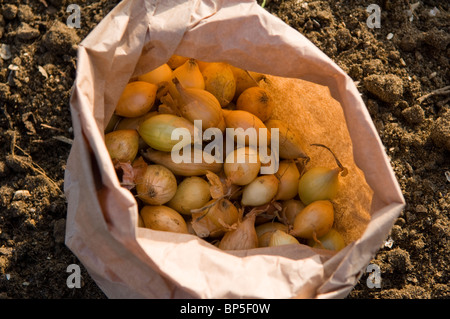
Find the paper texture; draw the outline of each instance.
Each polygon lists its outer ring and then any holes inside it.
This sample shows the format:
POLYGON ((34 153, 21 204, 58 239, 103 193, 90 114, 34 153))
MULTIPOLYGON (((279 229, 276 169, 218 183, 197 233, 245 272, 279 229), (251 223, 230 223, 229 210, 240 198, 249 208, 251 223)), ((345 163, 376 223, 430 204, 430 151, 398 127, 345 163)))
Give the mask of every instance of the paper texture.
MULTIPOLYGON (((263 9, 254 1, 159 1, 123 0, 79 45, 77 75, 70 104, 73 119, 74 141, 68 161, 65 178, 65 189, 68 205, 66 244, 81 261, 92 277, 109 298, 343 298, 349 293, 385 239, 404 205, 404 200, 376 130, 353 82, 338 66, 303 36, 263 9), (245 69, 273 75, 271 89, 286 96, 278 105, 274 115, 301 129, 319 125, 321 117, 336 118, 336 127, 328 126, 307 136, 307 142, 326 144, 332 148, 345 150, 342 160, 351 172, 347 178, 363 187, 360 191, 348 183, 344 189, 351 197, 336 214, 337 225, 344 231, 348 246, 337 254, 314 250, 306 246, 261 248, 245 251, 225 252, 192 235, 168 233, 136 227, 138 213, 136 201, 128 190, 121 188, 104 143, 103 132, 124 87, 130 78, 149 71, 166 62, 173 53, 206 61, 223 61, 245 69)), ((311 157, 320 158, 317 163, 334 164, 323 149, 310 148, 311 157)))

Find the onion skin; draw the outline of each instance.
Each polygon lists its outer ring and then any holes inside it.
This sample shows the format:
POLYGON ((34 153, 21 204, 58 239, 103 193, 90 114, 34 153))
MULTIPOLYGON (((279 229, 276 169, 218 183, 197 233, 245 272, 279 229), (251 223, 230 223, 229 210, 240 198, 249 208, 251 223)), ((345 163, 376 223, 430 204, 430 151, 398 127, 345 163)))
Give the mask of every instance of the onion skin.
POLYGON ((239 220, 239 212, 232 202, 224 198, 218 200, 214 199, 207 203, 204 210, 192 213, 192 226, 197 235, 202 238, 207 237, 217 238, 223 235, 225 231, 239 220))
POLYGON ((139 146, 139 136, 135 130, 118 130, 105 134, 105 144, 112 160, 114 161, 116 160, 123 163, 130 162, 134 160, 137 154, 139 146))
POLYGON ((226 232, 222 238, 219 244, 219 248, 223 250, 243 250, 257 248, 259 243, 255 228, 255 220, 256 214, 250 213, 245 216, 242 222, 238 221, 236 229, 226 232))
POLYGON ((273 175, 262 175, 253 180, 252 182, 245 186, 242 195, 241 204, 244 206, 260 206, 269 203, 275 196, 277 194, 279 182, 277 178, 273 175))
POLYGON ((127 117, 137 117, 145 114, 151 110, 155 102, 156 94, 158 87, 154 84, 142 81, 135 81, 127 84, 122 93, 117 104, 115 109, 115 113, 120 116, 127 117))
POLYGON ((290 199, 281 202, 282 208, 281 214, 280 214, 283 221, 287 223, 289 225, 293 225, 294 223, 295 218, 306 206, 304 203, 297 199, 290 199))
POLYGON ((166 205, 174 209, 178 212, 184 215, 192 215, 191 210, 200 208, 204 206, 211 198, 210 190, 210 186, 208 182, 202 178, 195 176, 185 178, 178 186, 177 190, 174 196, 166 205))
POLYGON ((298 185, 298 194, 303 203, 307 205, 315 201, 322 200, 330 200, 334 199, 337 193, 339 185, 339 175, 340 169, 336 168, 332 169, 324 167, 314 167, 305 172, 300 179, 298 185))
POLYGON ((145 206, 141 209, 140 214, 142 217, 145 227, 155 230, 189 234, 186 222, 180 214, 171 208, 163 205, 158 206, 145 206))
POLYGON ((261 165, 258 154, 257 150, 248 147, 244 147, 233 151, 228 154, 225 160, 224 167, 224 172, 229 182, 233 184, 242 186, 248 184, 255 179, 258 175, 260 171, 261 165), (244 163, 238 163, 238 157, 244 156, 244 163))
POLYGON ((142 200, 144 203, 152 205, 161 205, 167 203, 175 195, 177 188, 177 182, 173 173, 165 167, 161 165, 151 164, 153 165, 148 165, 144 173, 136 178, 136 189, 138 198, 142 200))
POLYGON ((298 238, 311 239, 320 237, 324 235, 332 228, 334 221, 334 208, 332 203, 326 199, 321 201, 316 201, 306 206, 295 218, 292 230, 290 234, 298 238))

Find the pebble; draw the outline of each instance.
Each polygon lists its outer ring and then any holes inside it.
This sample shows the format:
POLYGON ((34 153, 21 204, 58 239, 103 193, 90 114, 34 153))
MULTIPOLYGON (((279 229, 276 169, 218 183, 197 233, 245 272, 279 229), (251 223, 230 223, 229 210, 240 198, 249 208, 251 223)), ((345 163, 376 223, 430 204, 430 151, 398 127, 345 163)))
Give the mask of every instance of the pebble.
POLYGON ((19 190, 15 192, 13 196, 13 200, 21 200, 26 199, 32 196, 28 190, 19 190))
POLYGON ((3 60, 7 60, 11 58, 12 56, 10 48, 11 47, 7 44, 0 44, 0 56, 3 60))

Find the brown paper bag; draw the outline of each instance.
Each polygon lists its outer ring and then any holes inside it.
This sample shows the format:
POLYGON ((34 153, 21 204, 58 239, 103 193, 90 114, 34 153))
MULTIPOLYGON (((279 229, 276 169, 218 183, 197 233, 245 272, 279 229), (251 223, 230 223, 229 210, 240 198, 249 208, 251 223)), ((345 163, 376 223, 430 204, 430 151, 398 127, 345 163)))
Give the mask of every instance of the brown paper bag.
MULTIPOLYGON (((376 130, 353 82, 336 64, 303 36, 264 10, 254 1, 186 1, 182 0, 150 1, 123 0, 79 45, 77 75, 71 100, 74 134, 74 142, 68 161, 65 178, 65 192, 68 203, 66 243, 109 298, 343 298, 349 293, 385 239, 404 205, 404 200, 376 130), (336 214, 336 226, 344 231, 347 247, 337 253, 315 250, 303 245, 225 252, 193 235, 169 233, 136 227, 138 214, 137 202, 129 191, 121 187, 104 143, 103 133, 123 89, 130 78, 149 71, 166 62, 173 53, 206 61, 223 61, 245 69, 270 75, 271 90, 280 97, 275 116, 290 123, 304 133, 313 128, 313 133, 304 135, 307 143, 323 143, 339 151, 350 172, 344 191, 349 194, 340 204, 341 209, 336 214)), ((333 159, 326 156, 323 149, 309 148, 311 157, 319 159, 311 164, 333 164, 333 159)))

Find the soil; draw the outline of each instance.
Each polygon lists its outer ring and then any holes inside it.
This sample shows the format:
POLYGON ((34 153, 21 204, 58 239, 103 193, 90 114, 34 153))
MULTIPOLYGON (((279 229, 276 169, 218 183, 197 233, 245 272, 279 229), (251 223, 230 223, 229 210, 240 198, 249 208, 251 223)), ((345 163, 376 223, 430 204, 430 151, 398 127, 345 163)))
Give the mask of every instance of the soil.
MULTIPOLYGON (((372 12, 365 9, 375 1, 327 1, 274 0, 265 2, 264 8, 307 37, 349 74, 357 84, 385 147, 407 203, 386 241, 371 262, 380 267, 381 287, 369 285, 369 273, 363 274, 347 299, 437 299, 450 297, 449 226, 450 188, 450 7, 446 1, 426 1, 390 0, 378 1, 381 12, 380 28, 369 28, 367 22, 372 12)), ((106 297, 89 276, 83 266, 64 244, 66 204, 63 192, 66 160, 70 151, 72 134, 69 101, 71 89, 76 73, 76 46, 119 1, 76 1, 81 10, 80 28, 69 28, 66 22, 72 12, 67 10, 70 2, 65 0, 15 1, 0 1, 0 298, 31 299, 87 298, 98 299, 106 297), (81 288, 69 288, 67 284, 71 263, 81 266, 81 288)))

